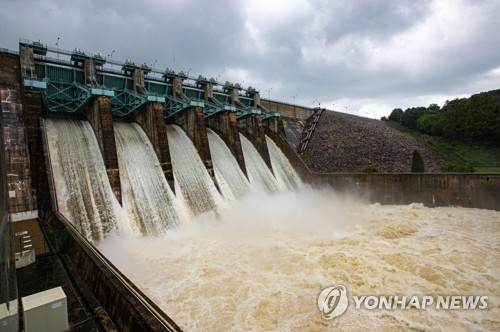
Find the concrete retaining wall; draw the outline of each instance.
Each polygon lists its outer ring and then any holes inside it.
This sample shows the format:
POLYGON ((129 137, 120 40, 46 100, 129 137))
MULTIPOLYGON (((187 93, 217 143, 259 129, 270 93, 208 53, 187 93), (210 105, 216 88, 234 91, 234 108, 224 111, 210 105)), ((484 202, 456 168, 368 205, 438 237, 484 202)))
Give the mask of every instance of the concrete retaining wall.
POLYGON ((330 187, 336 191, 358 197, 371 203, 392 204, 399 204, 422 203, 427 207, 448 206, 458 206, 496 210, 500 210, 500 174, 461 174, 439 173, 381 174, 349 173, 315 173, 310 171, 293 148, 292 149, 281 135, 275 135, 267 129, 266 134, 274 140, 287 157, 303 181, 315 187, 330 187))
POLYGON ((98 300, 102 307, 111 318, 119 331, 176 331, 180 329, 171 319, 139 290, 90 244, 78 234, 60 214, 56 213, 55 215, 71 234, 66 253, 74 266, 78 267, 79 278, 85 283, 85 287, 89 289, 98 300))
POLYGON ((446 206, 458 206, 496 210, 500 210, 500 174, 379 174, 348 174, 342 173, 328 174, 312 173, 307 182, 316 187, 328 185, 337 191, 354 195, 373 203, 377 202, 383 204, 398 204, 421 203, 429 207, 446 206))

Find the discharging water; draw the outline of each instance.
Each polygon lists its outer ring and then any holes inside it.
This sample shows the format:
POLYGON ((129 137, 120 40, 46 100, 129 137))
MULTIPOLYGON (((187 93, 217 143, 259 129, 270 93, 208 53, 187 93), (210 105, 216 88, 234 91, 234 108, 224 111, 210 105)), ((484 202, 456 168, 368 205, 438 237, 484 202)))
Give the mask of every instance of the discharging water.
POLYGON ((117 216, 121 209, 112 191, 98 144, 91 126, 87 121, 75 120, 66 120, 44 119, 45 123, 58 206, 59 211, 77 228, 84 237, 91 241, 97 241, 107 234, 118 229, 117 216))
POLYGON ((292 190, 296 189, 300 186, 301 182, 300 178, 293 168, 289 161, 286 157, 281 150, 272 139, 266 136, 266 140, 268 147, 269 153, 271 158, 271 162, 275 176, 278 181, 278 183, 282 189, 287 189, 292 190))
POLYGON ((239 331, 244 330, 267 331, 321 331, 325 330, 356 331, 396 330, 409 331, 432 330, 483 330, 498 331, 500 327, 499 253, 500 212, 461 208, 426 208, 419 204, 400 206, 365 205, 327 192, 301 190, 270 195, 264 192, 247 196, 233 208, 222 212, 218 221, 209 215, 158 238, 137 239, 132 242, 118 238, 108 239, 99 247, 123 272, 186 331, 239 331), (438 310, 434 309, 388 310, 356 310, 352 302, 344 315, 329 321, 323 319, 315 301, 323 288, 339 284, 346 285, 350 294, 411 295, 489 295, 488 308, 484 310, 438 310))
POLYGON ((167 182, 156 154, 148 138, 137 123, 115 123, 114 126, 119 164, 123 206, 127 211, 130 217, 132 232, 147 235, 156 235, 163 234, 166 230, 179 224, 179 218, 176 209, 177 202, 167 182))
POLYGON ((242 147, 246 168, 250 183, 254 186, 260 186, 264 188, 269 192, 277 192, 279 189, 279 184, 254 146, 244 135, 240 134, 240 139, 242 147))
POLYGON ((223 196, 229 202, 233 202, 242 197, 249 192, 250 185, 245 175, 239 166, 235 158, 223 140, 213 131, 207 128, 207 132, 211 154, 216 180, 223 196))
POLYGON ((176 189, 176 196, 182 201, 187 213, 193 215, 216 210, 217 207, 223 205, 223 200, 208 173, 194 145, 184 131, 179 127, 175 125, 167 126, 167 132, 176 189))

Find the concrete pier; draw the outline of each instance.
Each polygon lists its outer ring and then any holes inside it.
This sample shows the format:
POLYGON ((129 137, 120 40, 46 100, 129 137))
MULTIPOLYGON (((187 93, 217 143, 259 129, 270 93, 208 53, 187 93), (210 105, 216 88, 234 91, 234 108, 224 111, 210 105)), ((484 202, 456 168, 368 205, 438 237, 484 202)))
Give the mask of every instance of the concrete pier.
POLYGON ((214 115, 207 119, 206 123, 208 127, 216 132, 224 141, 228 147, 235 158, 244 174, 247 175, 239 133, 237 121, 235 113, 233 112, 226 111, 214 115))
POLYGON ((197 150, 199 155, 212 179, 216 183, 210 151, 206 129, 205 120, 203 113, 203 109, 200 107, 191 107, 175 115, 173 123, 181 127, 187 134, 193 143, 197 150))
POLYGON ((173 173, 166 128, 163 118, 163 106, 159 103, 148 103, 133 113, 133 120, 138 123, 146 134, 154 147, 155 152, 160 162, 163 171, 171 189, 175 192, 173 173))
POLYGON ((250 115, 238 121, 238 126, 240 131, 255 147, 259 153, 270 170, 273 171, 271 163, 271 159, 269 153, 265 136, 265 132, 264 127, 259 115, 250 115))
POLYGON ((98 96, 93 99, 87 107, 85 114, 93 129, 100 147, 110 184, 117 199, 121 204, 121 186, 117 152, 113 124, 113 120, 111 110, 111 106, 109 97, 103 96, 98 96))

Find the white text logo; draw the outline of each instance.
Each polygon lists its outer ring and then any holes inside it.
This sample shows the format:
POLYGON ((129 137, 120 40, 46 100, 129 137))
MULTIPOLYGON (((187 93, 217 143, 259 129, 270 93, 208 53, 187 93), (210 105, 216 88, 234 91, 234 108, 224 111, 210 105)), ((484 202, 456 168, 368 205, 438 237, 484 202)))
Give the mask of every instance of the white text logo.
POLYGON ((348 305, 347 290, 345 286, 341 285, 326 288, 319 294, 317 303, 320 310, 324 319, 329 320, 341 315, 346 311, 348 305))
MULTIPOLYGON (((412 309, 425 310, 429 309, 442 310, 482 310, 488 307, 488 295, 438 295, 434 296, 426 295, 414 296, 398 295, 353 295, 352 298, 355 309, 376 310, 407 310, 412 309)), ((324 288, 319 295, 317 301, 318 307, 321 312, 324 319, 330 320, 341 315, 347 310, 348 304, 347 288, 343 284, 324 288)))

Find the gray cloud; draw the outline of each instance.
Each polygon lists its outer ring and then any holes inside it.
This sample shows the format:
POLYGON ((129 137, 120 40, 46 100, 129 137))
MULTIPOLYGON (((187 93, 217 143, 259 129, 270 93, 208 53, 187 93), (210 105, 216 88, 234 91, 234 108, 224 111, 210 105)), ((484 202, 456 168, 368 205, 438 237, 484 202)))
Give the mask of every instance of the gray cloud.
POLYGON ((17 49, 17 37, 41 40, 52 46, 60 36, 60 47, 67 49, 79 48, 89 52, 109 54, 114 50, 113 58, 124 60, 128 58, 138 63, 157 61, 156 68, 191 69, 191 76, 203 75, 251 85, 260 89, 264 97, 270 97, 290 102, 293 94, 298 102, 309 106, 314 99, 329 105, 336 101, 341 108, 370 109, 369 115, 379 116, 404 103, 443 103, 432 98, 451 98, 500 87, 500 44, 496 35, 500 28, 500 3, 495 0, 474 1, 458 0, 390 1, 272 0, 220 1, 177 0, 165 1, 95 0, 77 1, 49 1, 3 0, 0 16, 0 47, 17 49))

